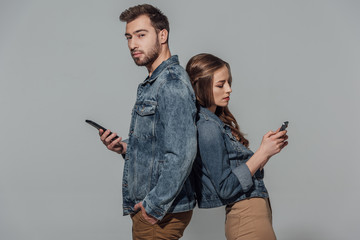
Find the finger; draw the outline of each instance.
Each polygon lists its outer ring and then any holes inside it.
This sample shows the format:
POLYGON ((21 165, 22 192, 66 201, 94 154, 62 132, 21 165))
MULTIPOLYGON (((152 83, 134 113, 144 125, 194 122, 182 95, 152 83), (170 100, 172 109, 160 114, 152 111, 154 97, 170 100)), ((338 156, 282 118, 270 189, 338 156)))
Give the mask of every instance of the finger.
POLYGON ((103 129, 99 129, 99 134, 101 137, 104 132, 103 129))
POLYGON ((113 132, 115 133, 111 133, 113 134, 109 135, 109 138, 111 138, 111 141, 114 141, 116 137, 116 140, 118 138, 117 133, 113 132))
POLYGON ((137 203, 134 207, 134 208, 137 207, 137 210, 139 208, 143 209, 144 208, 142 204, 142 202, 137 203))
POLYGON ((142 211, 143 216, 149 223, 154 224, 158 221, 156 218, 146 213, 145 209, 144 211, 142 211))
POLYGON ((158 220, 155 218, 148 218, 147 221, 151 224, 153 225, 157 223, 158 220))
POLYGON ((139 203, 135 205, 134 208, 135 211, 139 209, 140 208, 139 203))
POLYGON ((106 143, 111 143, 117 135, 116 133, 111 133, 113 134, 107 135, 109 136, 105 139, 106 143))
POLYGON ((288 142, 286 141, 285 140, 280 148, 282 149, 288 145, 288 142))
POLYGON ((279 138, 280 138, 286 135, 287 131, 288 130, 283 130, 285 131, 277 132, 274 136, 274 137, 279 138))
POLYGON ((271 131, 267 132, 264 136, 266 138, 268 138, 275 134, 275 132, 271 131))
POLYGON ((119 149, 120 153, 123 154, 124 148, 124 143, 122 142, 122 138, 120 137, 115 140, 117 142, 114 144, 117 144, 119 149))
POLYGON ((281 144, 286 140, 282 138, 278 138, 274 140, 277 145, 280 144, 281 144))
POLYGON ((142 215, 145 220, 152 225, 154 225, 157 221, 158 220, 149 215, 144 211, 142 211, 142 215))
POLYGON ((284 148, 288 143, 289 142, 285 141, 279 144, 280 149, 284 148))
POLYGON ((110 130, 107 130, 104 132, 103 133, 101 136, 101 140, 104 141, 105 141, 105 140, 108 136, 110 134, 110 130))
POLYGON ((115 140, 111 141, 111 142, 108 146, 108 148, 114 148, 115 147, 122 148, 122 145, 120 144, 121 138, 116 138, 115 140))
POLYGON ((114 146, 115 144, 120 142, 122 138, 118 137, 116 139, 116 135, 114 138, 113 137, 111 143, 115 143, 114 146))

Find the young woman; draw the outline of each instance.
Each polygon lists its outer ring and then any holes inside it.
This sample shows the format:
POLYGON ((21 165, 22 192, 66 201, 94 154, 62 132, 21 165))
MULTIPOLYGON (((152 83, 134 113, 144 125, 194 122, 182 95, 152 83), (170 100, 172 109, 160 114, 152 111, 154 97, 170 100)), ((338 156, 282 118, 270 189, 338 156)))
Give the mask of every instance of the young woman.
POLYGON ((202 208, 212 208, 226 205, 225 234, 228 240, 237 239, 276 239, 272 226, 272 216, 268 198, 268 194, 263 181, 263 168, 270 158, 281 151, 287 144, 287 138, 286 131, 269 132, 265 134, 258 150, 254 153, 248 148, 249 142, 240 131, 238 124, 228 108, 230 97, 232 81, 229 64, 222 60, 210 54, 200 54, 191 58, 188 63, 186 69, 190 77, 197 99, 199 109, 197 125, 198 129, 198 153, 193 168, 198 206, 202 208))

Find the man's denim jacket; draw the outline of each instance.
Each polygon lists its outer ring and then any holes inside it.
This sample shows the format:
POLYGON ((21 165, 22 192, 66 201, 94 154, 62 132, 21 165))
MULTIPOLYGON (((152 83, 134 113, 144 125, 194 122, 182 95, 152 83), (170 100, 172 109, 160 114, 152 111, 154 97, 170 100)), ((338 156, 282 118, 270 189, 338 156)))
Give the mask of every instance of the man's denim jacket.
POLYGON ((233 203, 246 198, 258 197, 267 198, 268 194, 263 181, 263 171, 259 171, 252 177, 250 172, 246 164, 247 160, 253 155, 253 152, 240 143, 232 134, 229 126, 224 124, 217 116, 206 108, 200 107, 197 124, 198 132, 198 153, 193 168, 193 174, 198 204, 199 208, 212 208, 233 203))
POLYGON ((195 96, 190 81, 186 72, 179 64, 178 58, 175 54, 156 68, 152 75, 138 86, 136 102, 133 109, 123 175, 123 205, 124 215, 134 213, 134 205, 142 201, 147 213, 160 220, 168 212, 182 212, 192 210, 195 205, 195 196, 193 188, 188 177, 191 171, 192 165, 196 155, 197 146, 195 118, 196 117, 195 96))

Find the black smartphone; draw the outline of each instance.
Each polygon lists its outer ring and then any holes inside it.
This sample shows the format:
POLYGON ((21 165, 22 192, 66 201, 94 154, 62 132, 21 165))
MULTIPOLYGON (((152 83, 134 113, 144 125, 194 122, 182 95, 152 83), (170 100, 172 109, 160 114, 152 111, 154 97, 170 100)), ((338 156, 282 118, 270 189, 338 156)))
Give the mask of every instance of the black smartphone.
MULTIPOLYGON (((105 132, 107 129, 102 126, 98 124, 93 121, 89 120, 85 120, 85 122, 89 124, 99 130, 100 129, 101 129, 105 132)), ((113 140, 117 139, 118 137, 119 136, 115 136, 113 140)), ((113 134, 112 133, 111 131, 109 135, 113 134)))
POLYGON ((289 122, 288 121, 284 121, 286 122, 283 122, 282 126, 281 126, 279 131, 284 131, 288 126, 289 122))

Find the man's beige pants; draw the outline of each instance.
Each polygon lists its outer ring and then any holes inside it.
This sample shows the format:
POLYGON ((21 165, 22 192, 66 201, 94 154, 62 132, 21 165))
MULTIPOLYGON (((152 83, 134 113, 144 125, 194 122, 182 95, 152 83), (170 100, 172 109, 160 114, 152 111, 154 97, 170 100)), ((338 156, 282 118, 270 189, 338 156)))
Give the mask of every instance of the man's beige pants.
POLYGON ((192 215, 192 211, 183 212, 179 213, 169 213, 165 215, 163 219, 156 224, 152 225, 143 218, 141 211, 140 211, 135 214, 131 216, 133 222, 132 231, 133 240, 176 240, 181 238, 185 229, 189 223, 191 219, 192 215))

